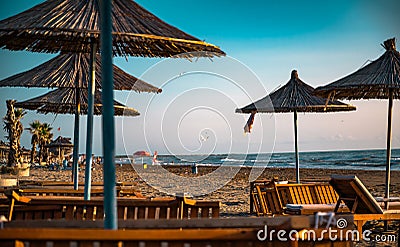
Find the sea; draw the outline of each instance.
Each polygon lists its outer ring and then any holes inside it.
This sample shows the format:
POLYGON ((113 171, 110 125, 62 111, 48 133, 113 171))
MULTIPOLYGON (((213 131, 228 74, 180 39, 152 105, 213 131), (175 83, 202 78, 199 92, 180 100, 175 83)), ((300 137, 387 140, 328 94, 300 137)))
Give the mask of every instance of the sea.
MULTIPOLYGON (((270 154, 266 153, 254 154, 221 154, 199 155, 158 155, 157 160, 157 164, 166 165, 191 165, 195 164, 205 166, 219 166, 223 165, 252 167, 256 166, 261 167, 295 167, 295 157, 293 152, 286 152, 284 153, 274 153, 270 154)), ((353 150, 349 151, 331 151, 309 152, 299 152, 300 168, 306 168, 331 169, 385 170, 386 156, 386 150, 353 150)), ((120 157, 116 161, 122 163, 143 163, 152 164, 152 157, 120 157)), ((400 170, 400 149, 393 149, 391 153, 391 170, 400 170)))

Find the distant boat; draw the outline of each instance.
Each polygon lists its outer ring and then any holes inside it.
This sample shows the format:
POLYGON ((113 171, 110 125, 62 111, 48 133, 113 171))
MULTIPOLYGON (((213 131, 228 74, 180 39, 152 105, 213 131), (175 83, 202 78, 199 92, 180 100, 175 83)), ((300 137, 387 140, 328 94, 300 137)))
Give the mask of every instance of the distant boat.
POLYGON ((138 151, 136 152, 132 155, 137 156, 144 156, 148 157, 152 155, 148 152, 146 151, 138 151))

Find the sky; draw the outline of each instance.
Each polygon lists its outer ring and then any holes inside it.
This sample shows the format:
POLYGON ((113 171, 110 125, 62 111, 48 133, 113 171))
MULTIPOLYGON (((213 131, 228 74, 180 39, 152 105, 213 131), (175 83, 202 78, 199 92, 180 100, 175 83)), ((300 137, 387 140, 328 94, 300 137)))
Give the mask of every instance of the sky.
MULTIPOLYGON (((228 55, 224 58, 185 60, 181 59, 115 58, 114 63, 129 73, 141 78, 163 89, 163 93, 155 95, 145 93, 115 92, 115 99, 139 110, 141 116, 134 118, 116 117, 116 154, 130 154, 137 150, 157 150, 161 153, 183 154, 269 152, 293 152, 293 114, 257 114, 252 133, 244 136, 243 127, 249 116, 233 112, 236 108, 244 106, 264 96, 287 82, 293 69, 298 70, 300 79, 314 87, 332 82, 362 67, 366 62, 377 59, 385 51, 380 44, 385 40, 393 37, 400 38, 400 16, 395 12, 400 6, 399 0, 392 0, 282 1, 268 0, 242 1, 212 0, 194 1, 188 0, 152 1, 138 0, 139 4, 166 22, 200 39, 218 46, 228 55)), ((383 149, 386 145, 387 100, 370 100, 345 102, 357 106, 357 111, 349 113, 299 114, 299 151, 307 151, 355 149, 383 149)), ((28 70, 52 58, 55 54, 46 54, 0 50, 0 79, 28 70)), ((34 120, 51 123, 54 128, 54 135, 73 136, 73 115, 42 115, 29 111, 22 123, 26 127, 34 120)), ((6 114, 5 99, 25 100, 45 93, 46 89, 0 88, 0 117, 6 114)), ((37 0, 15 0, 0 2, 0 19, 8 18, 43 1, 37 0)), ((399 105, 395 100, 393 111, 393 148, 400 148, 399 105)), ((100 155, 102 146, 100 117, 95 117, 94 136, 94 153, 100 155)), ((81 117, 81 129, 80 149, 83 154, 85 149, 86 117, 81 117)), ((21 142, 23 146, 30 147, 30 134, 25 130, 21 142)), ((0 139, 5 140, 5 133, 1 128, 0 139)))

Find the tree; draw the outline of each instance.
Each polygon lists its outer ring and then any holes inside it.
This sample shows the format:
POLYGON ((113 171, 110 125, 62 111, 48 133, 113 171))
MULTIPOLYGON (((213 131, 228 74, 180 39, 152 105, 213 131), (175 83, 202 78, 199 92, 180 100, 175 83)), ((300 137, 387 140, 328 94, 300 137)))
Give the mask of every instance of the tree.
POLYGON ((37 146, 39 143, 39 137, 41 125, 40 121, 36 120, 31 123, 29 128, 26 129, 29 130, 32 136, 31 139, 31 143, 32 147, 31 152, 31 163, 34 163, 35 155, 36 157, 36 150, 37 146))
POLYGON ((43 123, 42 125, 41 123, 39 134, 39 140, 38 145, 39 143, 39 165, 42 160, 42 159, 46 162, 47 162, 48 154, 48 148, 45 147, 45 145, 49 144, 51 141, 53 137, 53 133, 51 133, 52 129, 48 123, 43 123))
POLYGON ((14 108, 15 100, 6 100, 7 108, 7 112, 4 118, 4 129, 8 135, 6 137, 9 141, 10 146, 8 160, 8 166, 16 165, 20 160, 20 138, 22 134, 23 130, 23 126, 21 120, 26 113, 26 112, 18 108, 14 108))

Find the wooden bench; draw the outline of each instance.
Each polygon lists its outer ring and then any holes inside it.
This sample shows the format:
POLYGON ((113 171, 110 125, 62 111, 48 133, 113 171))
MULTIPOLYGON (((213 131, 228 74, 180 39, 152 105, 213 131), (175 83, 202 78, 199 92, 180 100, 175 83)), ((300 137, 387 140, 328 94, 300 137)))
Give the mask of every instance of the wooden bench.
MULTIPOLYGON (((93 197, 90 201, 86 201, 81 197, 38 196, 26 197, 20 195, 13 191, 11 202, 6 213, 0 209, 0 213, 7 215, 9 220, 32 220, 55 219, 78 220, 94 220, 103 219, 104 215, 103 202, 103 197, 93 197)), ((219 209, 220 203, 216 201, 204 201, 192 200, 184 198, 153 198, 155 199, 133 197, 127 198, 121 197, 117 199, 117 208, 118 218, 123 220, 146 219, 163 219, 202 218, 214 218, 219 217, 219 209)))

